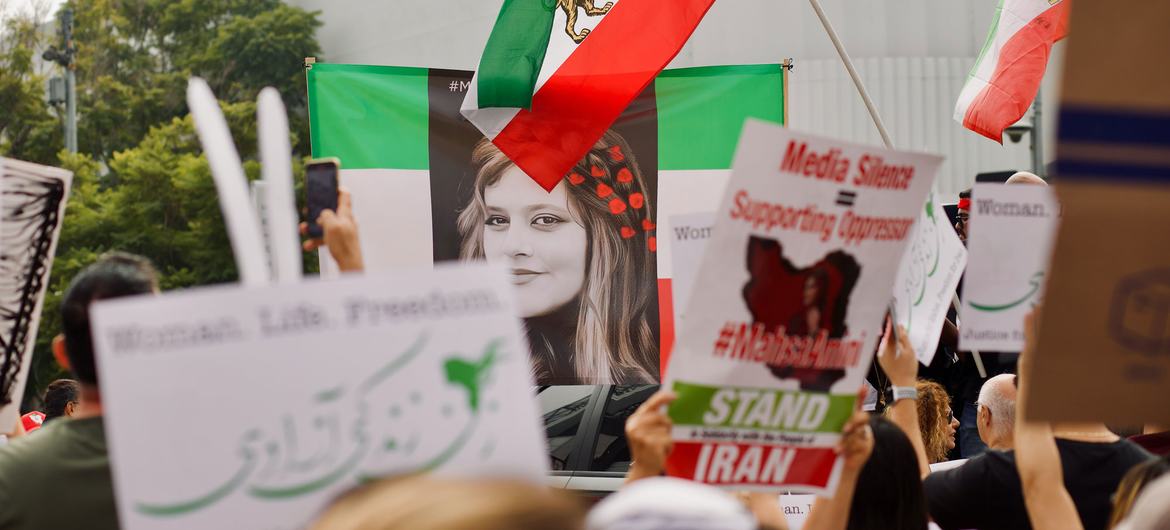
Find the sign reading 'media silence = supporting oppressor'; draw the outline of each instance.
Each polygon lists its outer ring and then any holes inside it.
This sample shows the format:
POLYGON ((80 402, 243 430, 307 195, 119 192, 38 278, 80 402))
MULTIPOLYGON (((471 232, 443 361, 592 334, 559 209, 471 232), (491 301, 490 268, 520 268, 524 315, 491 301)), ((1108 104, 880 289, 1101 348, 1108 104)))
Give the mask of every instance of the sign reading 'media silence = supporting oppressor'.
POLYGON ((742 135, 729 182, 686 309, 685 322, 667 374, 666 386, 679 396, 669 409, 675 442, 667 467, 669 474, 723 486, 818 491, 834 490, 839 465, 833 447, 853 409, 881 330, 895 274, 942 158, 895 151, 809 136, 761 122, 749 121, 742 135))
POLYGON ((544 446, 533 396, 527 349, 513 311, 513 297, 503 271, 483 264, 266 288, 220 288, 104 302, 95 306, 93 320, 120 523, 127 530, 211 528, 303 529, 312 517, 347 488, 382 476, 431 471, 449 474, 497 475, 542 482, 547 467, 544 446))

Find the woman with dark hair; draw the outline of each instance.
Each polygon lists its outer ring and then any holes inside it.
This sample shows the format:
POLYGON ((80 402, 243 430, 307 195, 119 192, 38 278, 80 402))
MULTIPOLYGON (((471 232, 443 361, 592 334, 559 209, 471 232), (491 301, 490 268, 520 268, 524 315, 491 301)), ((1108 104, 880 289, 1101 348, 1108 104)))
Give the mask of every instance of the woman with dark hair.
POLYGON ((1138 465, 1130 469, 1123 478, 1114 497, 1113 511, 1110 518, 1109 528, 1115 528, 1128 516, 1139 495, 1148 484, 1163 476, 1170 474, 1170 457, 1164 456, 1138 465))
POLYGON ((77 381, 70 379, 59 379, 52 382, 47 386, 43 399, 45 407, 45 423, 59 417, 71 417, 79 402, 80 396, 80 386, 77 381))
POLYGON ((457 219, 461 240, 460 259, 504 263, 516 290, 518 308, 527 328, 537 384, 621 384, 653 382, 659 378, 659 351, 651 320, 657 310, 654 216, 641 171, 627 142, 617 133, 609 130, 550 192, 540 187, 486 138, 473 149, 472 161, 476 175, 471 197, 457 219))
POLYGON ((814 268, 805 279, 802 292, 801 309, 799 313, 794 316, 788 327, 788 334, 802 336, 814 336, 826 327, 823 323, 828 287, 828 277, 826 271, 820 268, 814 268))
POLYGON ((849 512, 848 530, 924 530, 928 528, 928 517, 926 501, 918 466, 918 456, 910 440, 901 428, 883 417, 873 416, 869 424, 874 436, 874 446, 872 454, 861 471, 849 512))

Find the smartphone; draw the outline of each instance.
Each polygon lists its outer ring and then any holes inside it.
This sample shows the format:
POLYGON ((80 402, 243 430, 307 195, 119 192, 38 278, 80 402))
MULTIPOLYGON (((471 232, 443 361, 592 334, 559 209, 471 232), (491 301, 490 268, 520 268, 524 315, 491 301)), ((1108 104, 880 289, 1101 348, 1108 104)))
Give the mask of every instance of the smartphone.
POLYGON ((336 211, 338 198, 338 173, 341 162, 336 158, 323 158, 309 161, 306 166, 306 197, 308 233, 309 238, 318 238, 323 237, 323 229, 316 222, 322 211, 326 209, 336 211))

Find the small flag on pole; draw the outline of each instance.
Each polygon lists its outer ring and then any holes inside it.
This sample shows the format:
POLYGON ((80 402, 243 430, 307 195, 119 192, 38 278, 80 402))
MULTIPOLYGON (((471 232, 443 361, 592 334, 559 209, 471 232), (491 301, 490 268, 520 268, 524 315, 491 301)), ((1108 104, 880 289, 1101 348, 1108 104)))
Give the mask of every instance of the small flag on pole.
POLYGON ((1069 0, 1001 0, 984 46, 960 94, 955 110, 954 118, 967 128, 1002 144, 1003 130, 1023 117, 1035 98, 1047 66, 1052 44, 1067 35, 1069 0))
POLYGON ((526 173, 545 188, 551 190, 590 149, 630 103, 677 54, 715 0, 620 0, 601 4, 600 0, 505 0, 460 112, 526 173))

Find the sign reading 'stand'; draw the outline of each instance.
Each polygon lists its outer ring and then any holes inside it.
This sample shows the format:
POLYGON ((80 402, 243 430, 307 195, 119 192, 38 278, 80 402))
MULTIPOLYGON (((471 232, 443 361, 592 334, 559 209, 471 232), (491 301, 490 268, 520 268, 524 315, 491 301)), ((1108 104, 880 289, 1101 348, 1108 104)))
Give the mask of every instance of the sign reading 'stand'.
POLYGON ((973 187, 968 241, 970 256, 963 288, 959 347, 964 350, 988 350, 1018 352, 1024 345, 1023 326, 1024 316, 1039 302, 1046 279, 1053 240, 1059 217, 1059 207, 1050 188, 1045 186, 986 183, 973 187))
POLYGON ((721 486, 816 491, 833 491, 839 466, 834 447, 851 412, 878 340, 896 272, 942 158, 857 145, 807 135, 749 120, 742 135, 728 186, 692 290, 665 385, 679 395, 669 408, 675 442, 668 464, 669 474, 721 486))
POLYGON ((424 471, 464 474, 491 474, 541 481, 546 470, 544 444, 533 398, 527 347, 514 314, 512 296, 502 271, 481 264, 270 288, 217 288, 104 302, 95 306, 93 319, 120 520, 126 530, 233 527, 300 528, 343 490, 378 477, 424 471))

